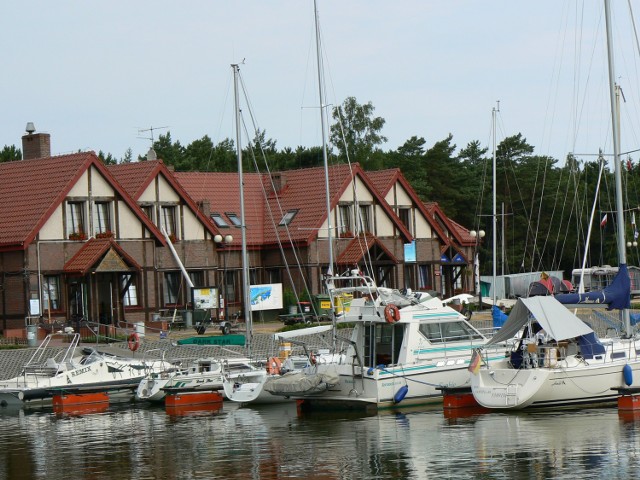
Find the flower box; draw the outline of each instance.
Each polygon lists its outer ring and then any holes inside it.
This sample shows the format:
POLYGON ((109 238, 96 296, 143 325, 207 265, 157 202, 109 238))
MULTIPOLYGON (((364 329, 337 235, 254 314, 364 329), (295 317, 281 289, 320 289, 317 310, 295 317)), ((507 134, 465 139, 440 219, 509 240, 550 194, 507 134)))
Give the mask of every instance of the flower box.
POLYGON ((86 240, 86 234, 83 232, 73 232, 68 235, 69 240, 77 241, 81 241, 86 240))

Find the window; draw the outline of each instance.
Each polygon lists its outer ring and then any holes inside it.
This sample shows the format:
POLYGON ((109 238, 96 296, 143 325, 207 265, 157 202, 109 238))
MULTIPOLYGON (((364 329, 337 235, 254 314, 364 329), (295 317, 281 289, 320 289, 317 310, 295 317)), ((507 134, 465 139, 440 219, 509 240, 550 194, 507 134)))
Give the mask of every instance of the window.
POLYGON ((120 283, 123 293, 122 297, 124 306, 138 306, 137 288, 134 275, 129 274, 122 274, 120 283))
POLYGON ((43 310, 58 310, 61 308, 60 301, 60 280, 59 276, 44 276, 42 286, 43 310))
POLYGON ((94 202, 93 225, 94 235, 97 234, 109 232, 112 230, 110 218, 111 204, 110 202, 94 202))
POLYGON ((226 271, 224 275, 224 289, 225 293, 224 298, 227 303, 235 302, 237 301, 235 284, 236 278, 236 271, 226 271))
POLYGON ((141 207, 145 214, 152 222, 154 221, 154 217, 153 213, 154 209, 153 205, 142 205, 141 207))
POLYGON ((418 284, 420 289, 434 289, 435 285, 432 283, 431 274, 431 270, 428 265, 424 264, 418 266, 419 281, 418 284))
POLYGON ((161 209, 161 225, 169 236, 173 235, 177 237, 176 210, 176 206, 162 206, 161 209))
POLYGON ((86 234, 84 216, 84 202, 67 202, 67 216, 66 221, 67 225, 66 232, 68 237, 75 234, 84 236, 86 234))
POLYGON ((174 305, 179 303, 179 297, 181 282, 181 272, 166 272, 164 275, 164 305, 174 305))
POLYGON ((359 205, 359 233, 363 233, 372 232, 371 223, 371 205, 359 205))
POLYGON ((226 215, 227 217, 233 225, 237 227, 240 226, 241 226, 241 221, 239 217, 234 213, 231 213, 227 212, 226 215))
POLYGON ((477 339, 477 340, 482 339, 481 335, 464 322, 460 321, 458 322, 453 322, 425 324, 420 325, 419 330, 431 343, 442 343, 452 341, 457 341, 477 339))
POLYGON ((267 269, 266 271, 267 279, 268 283, 281 283, 282 281, 281 270, 277 268, 272 268, 274 269, 267 269))
POLYGON ((213 220, 217 227, 222 228, 229 228, 229 224, 225 221, 219 213, 213 213, 210 215, 212 220, 213 220))
POLYGON ((284 214, 279 224, 279 226, 284 226, 289 225, 298 212, 297 208, 296 210, 290 210, 284 214))
POLYGON ((397 212, 399 218, 406 228, 412 233, 411 222, 411 210, 410 208, 406 208, 400 207, 397 212))
POLYGON ((351 210, 353 205, 347 204, 345 205, 339 205, 339 222, 340 220, 339 228, 339 232, 341 236, 349 234, 349 235, 353 235, 353 227, 351 210))
POLYGON ((188 274, 192 283, 196 288, 199 287, 205 286, 204 279, 204 272, 202 271, 190 271, 192 272, 188 272, 188 274))

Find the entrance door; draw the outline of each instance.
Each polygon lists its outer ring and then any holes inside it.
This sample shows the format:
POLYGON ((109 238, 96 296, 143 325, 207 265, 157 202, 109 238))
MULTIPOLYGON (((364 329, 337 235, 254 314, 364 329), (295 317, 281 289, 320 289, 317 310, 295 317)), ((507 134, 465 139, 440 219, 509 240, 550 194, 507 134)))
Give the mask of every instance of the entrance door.
POLYGON ((115 290, 117 286, 114 273, 108 272, 110 273, 97 273, 94 277, 96 283, 97 299, 97 310, 99 323, 104 324, 112 324, 116 313, 116 297, 114 297, 115 290))

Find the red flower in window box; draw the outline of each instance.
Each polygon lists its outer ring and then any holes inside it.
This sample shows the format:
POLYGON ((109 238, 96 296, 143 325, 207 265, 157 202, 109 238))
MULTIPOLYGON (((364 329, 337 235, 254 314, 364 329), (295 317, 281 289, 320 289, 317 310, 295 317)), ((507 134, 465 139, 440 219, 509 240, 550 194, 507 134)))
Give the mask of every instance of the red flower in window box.
POLYGON ((343 231, 345 232, 341 232, 339 236, 341 238, 354 238, 354 236, 353 232, 349 231, 343 231))
POLYGON ((95 238, 98 239, 113 238, 114 236, 113 232, 109 230, 106 231, 98 233, 95 234, 95 238))
POLYGON ((69 240, 80 241, 86 240, 86 234, 83 232, 73 232, 69 234, 69 240))

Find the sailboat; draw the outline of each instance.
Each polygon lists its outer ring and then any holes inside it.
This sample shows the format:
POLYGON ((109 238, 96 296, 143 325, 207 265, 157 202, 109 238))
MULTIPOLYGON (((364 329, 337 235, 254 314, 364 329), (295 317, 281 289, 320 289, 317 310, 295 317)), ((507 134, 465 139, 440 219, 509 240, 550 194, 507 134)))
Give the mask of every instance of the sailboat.
MULTIPOLYGON (((327 351, 312 353, 307 350, 304 342, 296 341, 302 345, 305 351, 304 355, 270 357, 265 364, 258 362, 254 364, 248 364, 246 369, 234 372, 226 372, 223 376, 222 383, 225 395, 230 400, 244 404, 274 403, 289 401, 289 397, 273 395, 265 388, 266 384, 289 372, 299 372, 315 363, 331 363, 343 358, 341 355, 334 355, 327 351)), ((319 88, 321 108, 322 138, 322 148, 325 167, 325 177, 327 212, 330 212, 327 148, 325 126, 323 84, 321 80, 321 63, 319 39, 319 28, 316 3, 314 1, 319 88)), ((293 342, 292 337, 298 337, 311 335, 336 329, 331 326, 320 326, 274 335, 274 341, 285 342, 293 342)), ((236 119, 238 154, 238 166, 240 178, 240 185, 242 186, 242 170, 239 127, 239 104, 237 84, 238 66, 234 65, 234 80, 236 104, 236 119)), ((331 217, 328 213, 328 237, 329 265, 333 265, 332 231, 331 217)), ((246 244, 243 225, 243 266, 246 265, 246 244)), ((241 216, 244 220, 244 214, 241 188, 241 216)), ((246 306, 251 304, 245 299, 246 306)), ((248 283, 244 284, 248 292, 248 283)), ((249 308, 244 308, 245 312, 249 312, 249 308)), ((249 336, 252 335, 248 327, 249 336)))
POLYGON ((638 339, 629 335, 631 330, 628 309, 630 305, 630 283, 626 262, 619 142, 609 0, 605 0, 610 91, 614 153, 619 263, 618 275, 611 286, 603 292, 560 295, 556 297, 535 297, 519 300, 502 328, 491 340, 490 345, 522 332, 513 350, 500 362, 472 372, 471 385, 474 398, 482 406, 495 409, 516 409, 548 407, 560 407, 611 402, 617 400, 616 386, 640 386, 640 358, 637 347, 638 339), (567 304, 578 304, 609 303, 610 308, 620 308, 627 333, 623 338, 600 340, 592 329, 568 310, 567 304))

